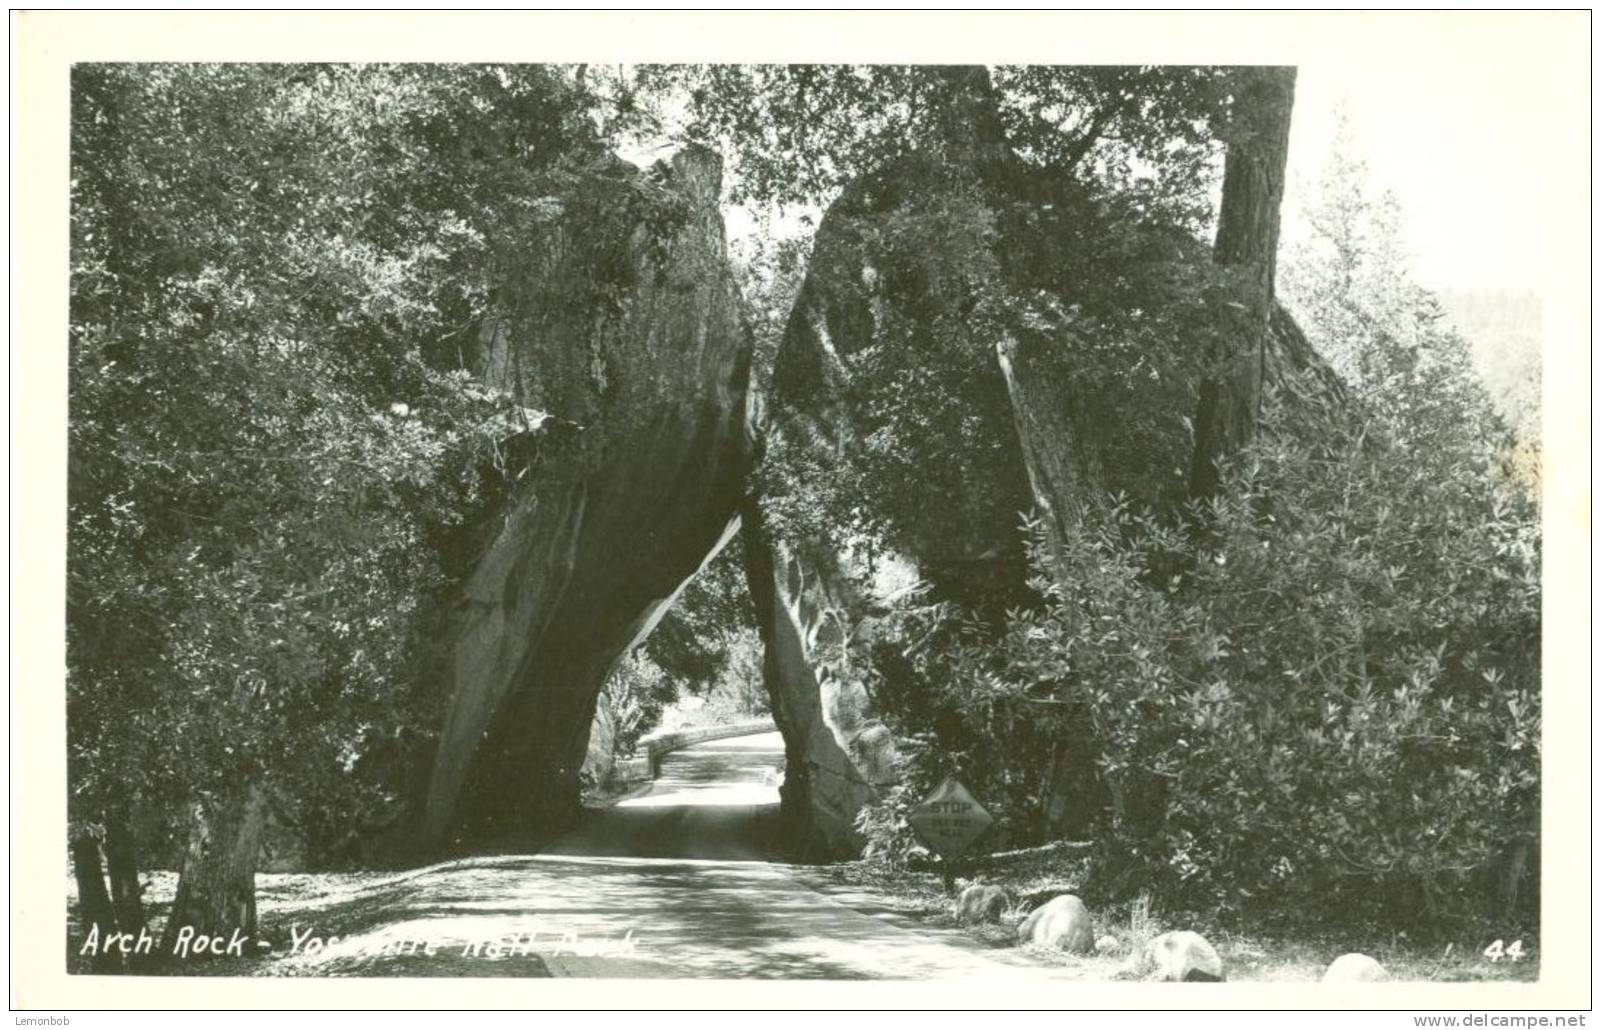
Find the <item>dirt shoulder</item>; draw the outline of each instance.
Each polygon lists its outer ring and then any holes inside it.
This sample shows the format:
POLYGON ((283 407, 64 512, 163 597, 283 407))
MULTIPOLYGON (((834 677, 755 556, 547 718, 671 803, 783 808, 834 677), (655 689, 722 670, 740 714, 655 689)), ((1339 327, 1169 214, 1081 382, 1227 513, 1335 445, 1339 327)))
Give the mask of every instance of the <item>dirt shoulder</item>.
POLYGON ((862 860, 800 868, 798 875, 810 886, 855 909, 908 924, 960 932, 985 947, 1008 950, 1032 962, 1063 969, 1076 979, 1113 981, 1144 980, 1154 975, 1142 960, 1149 940, 1168 930, 1195 930, 1218 950, 1230 982, 1312 982, 1320 980, 1333 958, 1356 951, 1377 958, 1395 982, 1537 981, 1540 975, 1539 948, 1525 940, 1516 959, 1485 957, 1491 940, 1438 940, 1425 945, 1410 941, 1404 933, 1309 927, 1255 931, 1210 924, 1185 914, 1165 912, 1148 896, 1120 905, 1090 906, 1096 938, 1103 946, 1091 955, 1076 955, 1053 948, 1019 943, 1017 927, 1035 907, 1062 893, 1080 893, 1089 868, 1083 849, 1069 845, 1001 856, 985 870, 956 879, 956 891, 977 882, 1002 887, 1012 900, 997 922, 964 923, 953 915, 955 896, 947 892, 939 874, 929 869, 892 869, 862 860))

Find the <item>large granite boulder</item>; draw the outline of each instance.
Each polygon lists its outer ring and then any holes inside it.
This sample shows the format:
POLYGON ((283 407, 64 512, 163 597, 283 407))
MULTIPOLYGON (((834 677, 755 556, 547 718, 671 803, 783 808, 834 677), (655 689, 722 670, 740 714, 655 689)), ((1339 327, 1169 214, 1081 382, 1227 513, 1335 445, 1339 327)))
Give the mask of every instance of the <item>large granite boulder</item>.
POLYGON ((620 160, 604 161, 574 175, 569 190, 530 203, 530 228, 504 248, 509 257, 478 342, 478 368, 486 384, 512 393, 537 428, 521 452, 506 454, 511 491, 487 525, 481 554, 459 591, 445 634, 439 673, 447 708, 423 795, 420 842, 433 846, 474 830, 546 832, 577 814, 579 778, 598 694, 616 662, 648 634, 686 582, 736 532, 750 453, 748 410, 752 342, 729 267, 719 202, 722 162, 711 152, 693 148, 643 171, 620 160))
MULTIPOLYGON (((1210 249, 1193 237, 1144 216, 1132 205, 1029 166, 1007 146, 983 73, 974 72, 946 136, 849 184, 826 213, 775 361, 758 466, 759 496, 745 516, 751 587, 768 650, 765 674, 790 751, 784 804, 795 837, 828 854, 852 854, 863 844, 853 827, 856 814, 896 780, 899 750, 873 697, 887 670, 872 658, 879 643, 905 655, 919 642, 896 638, 896 604, 950 601, 997 626, 1008 609, 1033 602, 1022 517, 1032 510, 1056 544, 1114 490, 1161 504, 1188 499, 1193 433, 1213 306, 1222 307, 1210 249)), ((1052 834, 1073 833, 1091 816, 1093 768, 1083 749, 1063 748, 1045 806, 1052 834)), ((1276 311, 1262 365, 1268 382, 1320 363, 1288 317, 1276 311)))

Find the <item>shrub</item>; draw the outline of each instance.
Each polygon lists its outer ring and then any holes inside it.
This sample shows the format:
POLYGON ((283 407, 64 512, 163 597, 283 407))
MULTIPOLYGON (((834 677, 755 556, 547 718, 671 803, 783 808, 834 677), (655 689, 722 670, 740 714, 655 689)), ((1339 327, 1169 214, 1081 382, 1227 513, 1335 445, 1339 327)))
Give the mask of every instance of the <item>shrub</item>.
POLYGON ((1370 913, 1428 922, 1470 914, 1464 897, 1505 849, 1537 835, 1539 748, 1539 532, 1535 507, 1497 475, 1493 445, 1459 407, 1476 404, 1447 353, 1424 353, 1349 404, 1291 388, 1269 403, 1259 439, 1228 464, 1219 498, 1191 516, 1202 533, 1119 502, 1106 522, 1067 542, 1063 580, 1045 580, 1042 543, 1035 548, 1037 583, 1051 600, 1043 612, 1016 612, 1005 646, 1009 675, 1055 690, 1088 726, 1111 803, 1099 835, 1108 890, 1149 888, 1196 906, 1232 911, 1270 900, 1324 915, 1370 913))

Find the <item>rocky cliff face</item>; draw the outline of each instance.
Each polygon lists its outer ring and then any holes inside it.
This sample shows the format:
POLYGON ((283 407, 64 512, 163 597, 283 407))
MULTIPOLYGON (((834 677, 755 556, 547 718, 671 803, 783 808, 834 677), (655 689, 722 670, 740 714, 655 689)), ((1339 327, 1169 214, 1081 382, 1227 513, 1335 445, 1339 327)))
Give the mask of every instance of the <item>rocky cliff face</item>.
POLYGON ((537 457, 527 463, 451 618, 441 675, 449 701, 423 802, 422 839, 436 845, 461 832, 545 830, 573 815, 597 694, 618 659, 646 636, 683 585, 736 529, 750 450, 747 411, 752 343, 728 267, 718 199, 722 164, 708 151, 690 150, 643 172, 621 161, 589 169, 563 194, 536 200, 537 230, 518 244, 480 339, 480 374, 545 420, 537 457))

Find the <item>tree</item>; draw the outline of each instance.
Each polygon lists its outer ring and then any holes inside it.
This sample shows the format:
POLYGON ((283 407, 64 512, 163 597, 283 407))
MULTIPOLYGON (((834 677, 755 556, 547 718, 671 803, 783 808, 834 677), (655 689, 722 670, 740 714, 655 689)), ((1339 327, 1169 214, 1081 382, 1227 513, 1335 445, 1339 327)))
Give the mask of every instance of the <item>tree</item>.
POLYGON ((1408 263, 1402 212, 1393 193, 1375 190, 1361 152, 1361 140, 1346 114, 1337 120, 1330 156, 1299 217, 1307 229, 1285 256, 1284 300, 1306 327, 1309 339, 1341 375, 1353 394, 1381 397, 1394 388, 1395 379, 1425 372, 1434 376, 1434 397, 1413 396, 1408 403, 1431 407, 1447 438, 1458 429, 1498 453, 1498 474, 1528 486, 1517 431, 1497 411, 1465 337, 1451 323, 1438 297, 1418 283, 1408 263))
POLYGON ((1338 113, 1328 157, 1316 180, 1304 184, 1308 199, 1295 214, 1304 231, 1298 234, 1285 257, 1282 290, 1285 302, 1300 316, 1313 343, 1349 384, 1360 392, 1373 388, 1385 375, 1377 365, 1384 351, 1372 345, 1375 334, 1381 329, 1388 338, 1412 345, 1420 324, 1408 315, 1419 310, 1427 298, 1408 267, 1399 202, 1389 191, 1375 193, 1359 136, 1347 112, 1338 113))
POLYGON ((101 895, 93 851, 110 859, 114 901, 136 868, 125 820, 130 812, 158 828, 143 844, 164 855, 166 831, 181 839, 182 880, 166 932, 254 930, 253 878, 266 811, 277 806, 321 848, 335 849, 362 815, 381 815, 394 801, 393 767, 424 744, 430 699, 411 678, 431 619, 430 599, 470 539, 472 517, 493 493, 511 443, 528 435, 530 413, 472 383, 462 335, 474 325, 518 232, 534 220, 526 201, 596 149, 582 95, 563 74, 536 68, 392 66, 81 65, 74 71, 68 639, 69 774, 75 862, 88 918, 101 895))
POLYGON ((734 202, 825 203, 850 182, 949 135, 950 118, 991 121, 987 134, 1000 138, 1028 165, 1100 181, 1136 196, 1152 211, 1172 220, 1192 224, 1205 220, 1216 121, 1226 105, 1226 71, 1218 68, 1170 66, 976 66, 810 65, 641 66, 633 75, 642 95, 682 97, 686 109, 677 131, 688 138, 708 141, 734 156, 734 202), (951 106, 952 90, 974 73, 982 74, 983 108, 951 106))
POLYGON ((1199 498, 1209 496, 1217 489, 1217 460, 1250 439, 1260 406, 1269 321, 1272 312, 1280 220, 1295 76, 1294 68, 1249 68, 1236 70, 1227 135, 1228 147, 1214 253, 1216 262, 1231 280, 1221 297, 1212 338, 1209 375, 1202 383, 1195 421, 1195 445, 1191 468, 1191 493, 1199 498))

